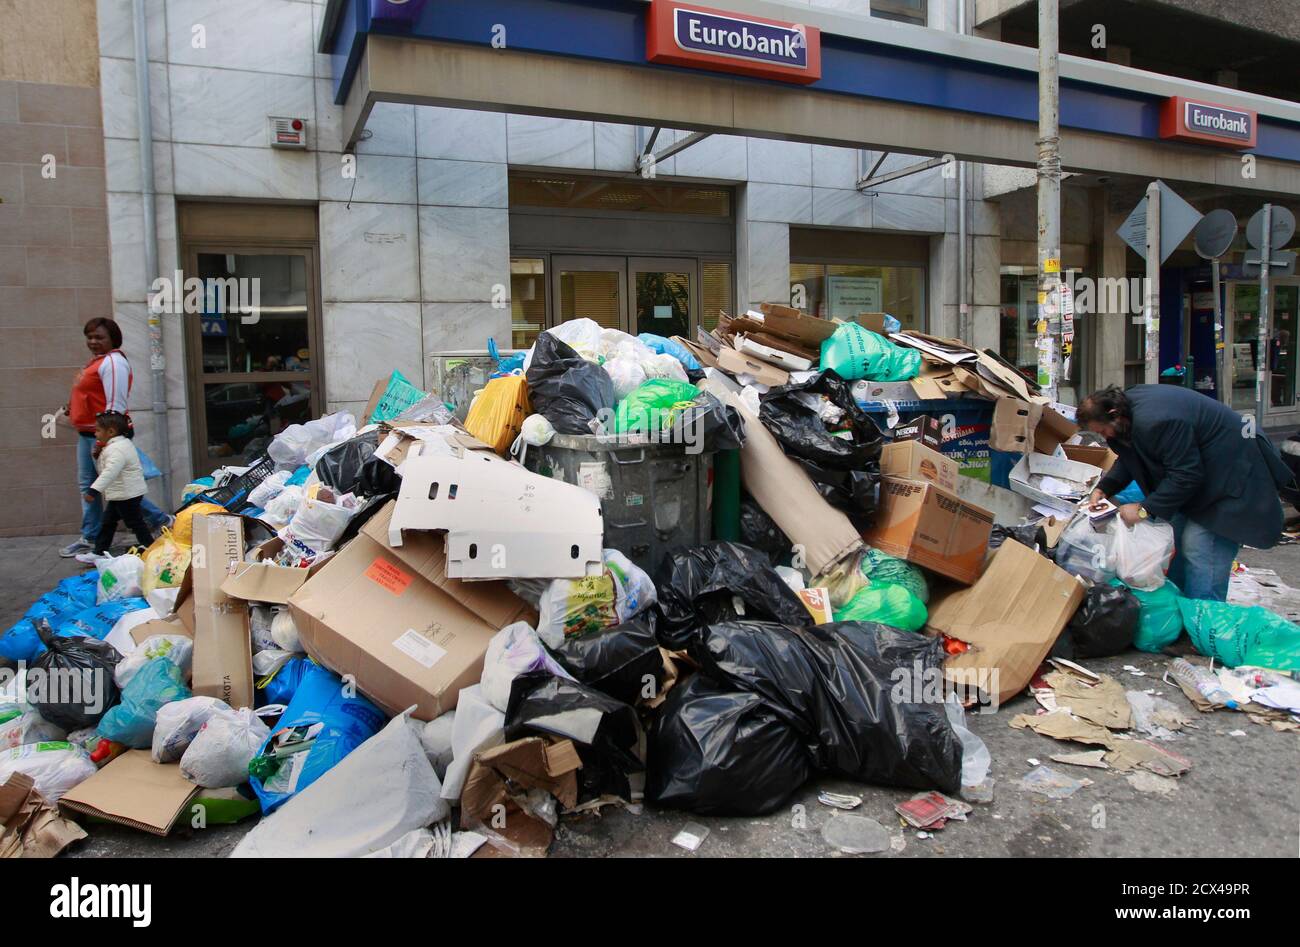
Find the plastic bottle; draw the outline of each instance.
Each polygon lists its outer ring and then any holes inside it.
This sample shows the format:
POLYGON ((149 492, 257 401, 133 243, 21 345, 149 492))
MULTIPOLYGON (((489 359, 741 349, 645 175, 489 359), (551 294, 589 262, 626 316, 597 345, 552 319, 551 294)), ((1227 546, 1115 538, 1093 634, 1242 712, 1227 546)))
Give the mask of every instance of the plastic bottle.
POLYGON ((1179 683, 1187 686, 1199 693, 1208 701, 1234 709, 1240 708, 1237 701, 1223 688, 1214 674, 1181 658, 1177 658, 1170 663, 1169 672, 1179 683))

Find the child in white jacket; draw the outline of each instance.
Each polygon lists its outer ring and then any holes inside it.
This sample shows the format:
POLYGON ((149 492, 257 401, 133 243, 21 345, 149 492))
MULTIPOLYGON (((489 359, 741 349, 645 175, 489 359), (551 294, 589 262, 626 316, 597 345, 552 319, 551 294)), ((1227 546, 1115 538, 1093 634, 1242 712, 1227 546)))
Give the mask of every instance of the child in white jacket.
POLYGON ((144 518, 141 502, 146 493, 146 483, 138 453, 132 441, 126 436, 130 420, 119 412, 104 412, 96 416, 95 436, 102 446, 96 461, 98 476, 84 496, 89 503, 102 496, 106 505, 99 534, 96 539, 94 555, 102 555, 108 551, 120 519, 134 532, 139 545, 146 548, 154 540, 144 518))

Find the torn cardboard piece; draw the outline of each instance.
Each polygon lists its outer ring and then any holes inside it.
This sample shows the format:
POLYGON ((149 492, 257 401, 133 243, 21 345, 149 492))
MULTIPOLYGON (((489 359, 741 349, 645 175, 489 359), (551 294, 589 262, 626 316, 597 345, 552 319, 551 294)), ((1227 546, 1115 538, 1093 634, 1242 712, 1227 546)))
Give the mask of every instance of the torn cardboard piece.
POLYGON ((252 707, 254 702, 254 678, 251 656, 251 633, 247 603, 231 597, 222 590, 222 585, 244 558, 244 537, 243 520, 237 516, 199 515, 193 518, 193 549, 187 581, 192 581, 194 651, 193 656, 192 687, 194 695, 215 697, 235 708, 252 707))
POLYGON ((1110 749, 1120 741, 1108 729, 1093 722, 1076 717, 1062 707, 1054 711, 1035 715, 1021 713, 1012 718, 1009 725, 1016 729, 1031 729, 1035 732, 1058 740, 1103 746, 1110 749))
POLYGON ((734 375, 743 375, 751 377, 756 383, 770 387, 780 387, 789 383, 789 372, 784 369, 768 363, 754 356, 745 354, 729 346, 723 346, 719 352, 717 358, 717 367, 734 375))
POLYGON ((181 776, 179 765, 153 763, 149 750, 129 750, 108 763, 100 770, 65 794, 59 802, 64 809, 134 828, 164 837, 183 815, 187 814, 191 802, 201 789, 181 776))
POLYGON ((763 326, 772 334, 788 338, 808 348, 819 350, 821 344, 833 334, 836 328, 836 324, 828 320, 806 314, 800 310, 784 305, 772 303, 763 303, 759 308, 764 317, 763 326))
POLYGON ((0 858, 53 858, 69 845, 88 836, 80 826, 60 815, 56 807, 52 805, 36 790, 34 781, 25 773, 13 772, 0 787, 0 858))
POLYGON ((972 685, 1004 702, 1024 689, 1085 596, 1084 586, 1076 578, 1022 544, 1008 538, 993 555, 983 575, 970 588, 944 592, 937 589, 930 598, 927 632, 948 635, 971 646, 966 652, 947 658, 945 676, 968 687, 972 685))
POLYGON ((491 819, 494 806, 514 800, 527 815, 521 799, 530 790, 540 790, 554 796, 562 808, 567 809, 577 804, 577 771, 583 766, 574 743, 567 739, 552 742, 540 737, 528 737, 476 753, 461 796, 461 824, 464 829, 491 819))
POLYGON ((388 545, 400 548, 405 531, 446 530, 447 575, 454 578, 475 579, 536 578, 578 578, 602 575, 603 522, 598 497, 579 486, 532 473, 489 452, 472 452, 458 458, 439 454, 408 453, 402 484, 389 524, 388 545))
POLYGON ((1073 674, 1055 671, 1045 676, 1046 683, 1053 689, 1057 706, 1068 710, 1076 716, 1113 730, 1127 730, 1133 726, 1133 716, 1123 685, 1111 676, 1101 675, 1099 683, 1090 685, 1073 674))
POLYGON ((245 601, 283 605, 333 553, 329 552, 319 554, 308 568, 285 566, 275 563, 275 557, 284 547, 283 539, 273 538, 261 544, 254 550, 252 560, 234 563, 232 572, 221 585, 221 591, 229 597, 245 601))

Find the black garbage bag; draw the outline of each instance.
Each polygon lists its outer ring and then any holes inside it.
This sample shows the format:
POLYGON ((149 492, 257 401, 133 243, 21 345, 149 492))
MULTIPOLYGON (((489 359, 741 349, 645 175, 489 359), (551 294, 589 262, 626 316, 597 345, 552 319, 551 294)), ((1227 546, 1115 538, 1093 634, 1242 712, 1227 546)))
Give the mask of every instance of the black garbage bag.
POLYGON ((1012 527, 994 524, 990 538, 989 549, 994 550, 998 548, 1008 539, 1016 541, 1037 552, 1050 560, 1055 561, 1055 548, 1049 548, 1046 533, 1042 525, 1038 523, 1012 527))
POLYGON ((545 416, 559 433, 588 435, 593 433, 589 423, 602 411, 612 410, 616 402, 612 379, 603 368, 583 358, 572 348, 549 332, 543 332, 536 341, 531 362, 526 374, 530 400, 534 411, 545 416))
POLYGON ((67 637, 55 635, 47 621, 37 622, 37 632, 47 650, 37 658, 29 670, 27 685, 28 701, 45 720, 68 731, 96 726, 105 713, 120 701, 120 692, 115 681, 115 669, 122 656, 111 644, 91 637, 67 637))
POLYGON ((580 682, 624 703, 634 704, 642 697, 649 699, 657 694, 666 674, 656 634, 656 611, 652 609, 626 623, 593 633, 565 638, 559 647, 548 649, 562 667, 580 682))
POLYGON ((662 620, 659 629, 659 642, 671 651, 683 649, 696 629, 706 625, 743 618, 778 622, 795 625, 812 624, 813 618, 799 598, 773 569, 767 556, 758 550, 737 543, 717 541, 670 554, 665 558, 657 584, 662 620), (743 612, 737 610, 736 599, 742 603, 743 612))
POLYGON ((357 480, 357 493, 367 496, 394 496, 400 491, 401 477, 392 465, 377 457, 372 456, 361 465, 357 480))
POLYGON ((757 694, 795 728, 811 750, 815 768, 869 783, 956 793, 960 788, 962 753, 960 741, 950 726, 943 702, 927 701, 933 676, 942 674, 943 639, 864 622, 841 622, 812 627, 796 627, 755 620, 711 625, 691 641, 689 652, 704 672, 727 686, 757 694))
POLYGON ((361 471, 377 449, 380 431, 376 429, 353 437, 333 447, 319 458, 315 466, 315 472, 320 481, 340 493, 360 493, 361 471))
POLYGON ((829 369, 805 382, 772 389, 762 398, 759 416, 764 425, 780 444, 786 454, 824 469, 844 471, 878 470, 878 461, 884 439, 874 422, 854 401, 849 383, 829 369), (817 412, 797 397, 800 393, 826 397, 844 412, 843 429, 850 431, 850 437, 837 436, 828 429, 817 412))
POLYGON ((789 554, 792 548, 792 543, 776 523, 752 497, 746 496, 741 500, 739 511, 740 537, 745 544, 767 554, 770 561, 775 564, 789 554))
POLYGON ((744 422, 735 408, 724 404, 711 393, 702 391, 696 401, 679 412, 666 435, 661 435, 668 443, 683 444, 697 452, 711 452, 740 449, 744 440, 744 422))
POLYGON ((807 473, 818 492, 829 504, 847 515, 857 530, 863 531, 874 524, 876 508, 877 486, 879 479, 878 469, 868 470, 837 470, 821 467, 801 458, 792 458, 807 473))
POLYGON ((757 694, 729 688, 699 673, 669 692, 654 721, 648 736, 646 794, 647 801, 703 814, 760 816, 778 810, 812 773, 810 754, 801 736, 757 694))
POLYGON ((1141 606, 1137 597, 1126 587, 1101 584, 1090 587, 1083 602, 1059 638, 1052 652, 1053 656, 1074 660, 1107 657, 1122 653, 1132 647, 1139 622, 1141 606))
POLYGON ((545 671, 537 671, 515 677, 505 716, 505 734, 508 741, 539 733, 573 739, 583 765, 579 773, 579 802, 608 794, 631 799, 629 774, 643 772, 644 764, 637 754, 642 735, 639 718, 631 706, 582 683, 561 679, 545 671))

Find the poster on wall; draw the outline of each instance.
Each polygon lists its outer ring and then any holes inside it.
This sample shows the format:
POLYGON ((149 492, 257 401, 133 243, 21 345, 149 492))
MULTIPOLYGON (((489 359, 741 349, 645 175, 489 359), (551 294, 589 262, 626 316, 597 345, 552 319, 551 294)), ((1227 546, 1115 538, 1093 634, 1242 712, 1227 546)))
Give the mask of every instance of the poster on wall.
POLYGON ((860 312, 883 312, 883 278, 875 277, 829 276, 827 280, 827 296, 830 318, 853 319, 860 312))

